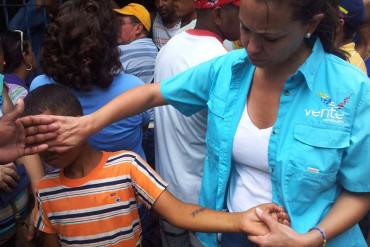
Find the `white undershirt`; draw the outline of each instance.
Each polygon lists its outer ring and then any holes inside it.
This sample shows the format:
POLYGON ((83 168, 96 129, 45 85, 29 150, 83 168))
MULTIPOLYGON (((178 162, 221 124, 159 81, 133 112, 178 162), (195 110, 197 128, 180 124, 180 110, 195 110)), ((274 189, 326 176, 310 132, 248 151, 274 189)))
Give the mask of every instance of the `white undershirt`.
POLYGON ((245 107, 234 138, 232 157, 234 162, 234 166, 232 170, 227 200, 227 205, 230 212, 238 212, 243 211, 262 203, 272 202, 272 188, 268 162, 268 145, 272 127, 265 129, 260 129, 254 125, 249 116, 247 111, 247 107, 245 107))

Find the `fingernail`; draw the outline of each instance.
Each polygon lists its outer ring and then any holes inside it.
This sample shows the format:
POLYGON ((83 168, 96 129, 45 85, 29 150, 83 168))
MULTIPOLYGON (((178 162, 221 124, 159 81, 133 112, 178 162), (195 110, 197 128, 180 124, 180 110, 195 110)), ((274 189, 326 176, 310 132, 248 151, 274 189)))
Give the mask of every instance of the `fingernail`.
POLYGON ((263 213, 263 211, 259 208, 257 206, 256 211, 257 215, 261 216, 263 213))

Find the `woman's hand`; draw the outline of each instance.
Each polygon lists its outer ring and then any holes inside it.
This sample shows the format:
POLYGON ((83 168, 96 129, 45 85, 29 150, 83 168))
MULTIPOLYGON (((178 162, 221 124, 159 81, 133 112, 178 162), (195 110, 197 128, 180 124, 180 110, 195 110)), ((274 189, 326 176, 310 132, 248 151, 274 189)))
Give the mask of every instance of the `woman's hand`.
POLYGON ((241 222, 241 231, 246 233, 250 235, 264 235, 269 233, 269 229, 265 223, 258 217, 257 212, 264 212, 265 214, 270 215, 273 221, 280 222, 284 224, 289 225, 289 218, 283 208, 276 205, 272 203, 265 203, 267 204, 262 204, 257 207, 247 210, 243 215, 241 222))
POLYGON ((17 186, 19 179, 15 164, 13 162, 5 165, 0 165, 0 191, 5 192, 10 192, 17 186))
POLYGON ((313 231, 306 234, 299 234, 292 229, 288 226, 280 223, 275 220, 272 216, 267 213, 257 209, 256 212, 258 219, 265 223, 269 231, 267 234, 258 236, 248 236, 249 240, 255 243, 261 247, 318 247, 323 244, 323 240, 319 232, 313 231))
POLYGON ((27 116, 20 119, 26 131, 26 151, 35 145, 42 144, 47 144, 49 151, 60 153, 64 152, 84 141, 91 133, 90 128, 92 126, 89 122, 89 116, 79 117, 72 117, 48 115, 37 115, 33 116, 27 116))

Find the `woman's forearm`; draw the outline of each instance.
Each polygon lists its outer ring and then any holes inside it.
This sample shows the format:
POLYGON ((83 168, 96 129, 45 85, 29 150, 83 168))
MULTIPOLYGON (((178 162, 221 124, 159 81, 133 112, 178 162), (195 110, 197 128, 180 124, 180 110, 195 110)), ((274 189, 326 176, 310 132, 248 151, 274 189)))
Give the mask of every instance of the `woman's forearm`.
MULTIPOLYGON (((332 239, 348 229, 359 222, 364 216, 368 212, 370 204, 370 193, 361 193, 357 194, 348 192, 343 192, 336 201, 333 207, 319 225, 320 228, 324 230, 324 231, 328 240, 332 239)), ((304 235, 302 239, 305 246, 314 247, 322 245, 323 239, 319 231, 313 230, 304 235)))
POLYGON ((86 124, 88 129, 91 134, 97 132, 104 127, 112 123, 124 118, 143 112, 148 109, 157 106, 165 105, 166 103, 162 96, 159 83, 154 83, 150 84, 146 84, 128 91, 122 94, 92 114, 85 116, 86 124))
POLYGON ((330 211, 327 216, 323 219, 319 225, 321 228, 325 230, 328 239, 331 239, 338 235, 359 222, 369 210, 370 204, 370 193, 358 193, 343 192, 339 197, 330 211))

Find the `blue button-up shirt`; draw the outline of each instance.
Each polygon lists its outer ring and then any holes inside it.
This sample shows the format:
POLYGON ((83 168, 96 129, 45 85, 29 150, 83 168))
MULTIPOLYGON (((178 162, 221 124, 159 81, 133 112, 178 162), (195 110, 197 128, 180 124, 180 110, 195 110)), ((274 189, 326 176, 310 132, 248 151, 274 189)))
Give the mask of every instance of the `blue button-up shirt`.
MULTIPOLYGON (((281 95, 278 115, 269 141, 268 160, 271 174, 273 201, 285 208, 290 216, 292 226, 297 232, 304 233, 319 223, 331 208, 340 194, 344 189, 353 192, 370 192, 370 91, 369 79, 359 70, 345 61, 333 55, 324 52, 321 42, 317 39, 310 55, 295 74, 291 75, 286 82, 281 95)), ((204 173, 200 198, 200 205, 219 210, 224 209, 228 181, 233 163, 232 157, 233 139, 245 105, 255 68, 249 61, 245 50, 238 50, 200 65, 161 83, 161 92, 166 101, 186 115, 190 115, 206 107, 208 108, 207 151, 204 167, 204 173)), ((328 246, 343 247, 367 246, 357 225, 330 241, 328 246)), ((216 238, 214 234, 198 234, 205 246, 216 246, 216 238)))

